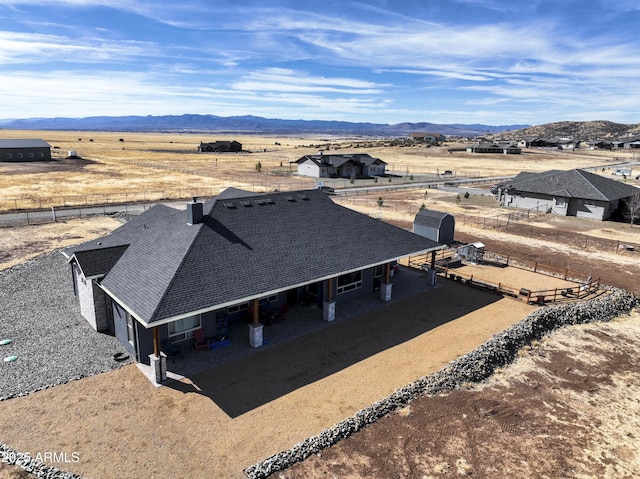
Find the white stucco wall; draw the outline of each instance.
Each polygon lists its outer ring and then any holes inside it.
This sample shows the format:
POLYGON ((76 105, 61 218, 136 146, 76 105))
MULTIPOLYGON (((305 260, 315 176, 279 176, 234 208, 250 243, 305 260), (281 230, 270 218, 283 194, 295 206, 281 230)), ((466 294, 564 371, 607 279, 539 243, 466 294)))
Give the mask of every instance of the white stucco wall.
POLYGON ((320 177, 320 167, 314 163, 310 159, 298 165, 298 174, 301 175, 315 177, 320 177))
POLYGON ((550 198, 542 196, 536 197, 505 194, 503 197, 503 206, 532 210, 537 209, 540 213, 550 209, 552 213, 561 216, 572 216, 602 220, 609 218, 617 206, 617 203, 602 202, 572 198, 566 198, 556 197, 550 198))

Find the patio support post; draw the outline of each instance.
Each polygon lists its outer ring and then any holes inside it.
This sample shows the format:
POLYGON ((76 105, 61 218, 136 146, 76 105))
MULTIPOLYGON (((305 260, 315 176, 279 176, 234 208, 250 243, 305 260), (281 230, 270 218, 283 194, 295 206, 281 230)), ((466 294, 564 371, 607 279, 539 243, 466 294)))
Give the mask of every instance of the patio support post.
POLYGON ((335 301, 333 298, 333 278, 329 278, 327 281, 326 290, 326 298, 323 303, 323 320, 330 322, 335 319, 335 301))
POLYGON ((157 326, 152 328, 153 335, 154 353, 149 355, 150 365, 151 366, 155 383, 161 383, 167 379, 166 356, 160 349, 159 331, 157 326))
POLYGON ((432 251, 431 253, 431 257, 430 268, 426 270, 428 284, 432 286, 436 284, 436 280, 437 276, 435 267, 436 259, 436 251, 432 251))
POLYGON ((384 301, 390 301, 391 299, 392 288, 392 284, 390 280, 391 274, 391 263, 387 263, 385 266, 384 277, 384 282, 380 286, 380 299, 384 301))
POLYGON ((259 321, 259 298, 255 298, 252 303, 253 307, 253 320, 251 324, 249 324, 249 343, 252 347, 257 348, 264 344, 263 331, 263 325, 259 321))
POLYGON ((253 312, 253 316, 252 321, 254 325, 258 325, 259 323, 259 298, 257 298, 253 300, 252 304, 253 312))
POLYGON ((157 326, 154 326, 152 330, 153 334, 154 355, 156 356, 160 356, 160 352, 161 350, 160 346, 159 331, 157 326))

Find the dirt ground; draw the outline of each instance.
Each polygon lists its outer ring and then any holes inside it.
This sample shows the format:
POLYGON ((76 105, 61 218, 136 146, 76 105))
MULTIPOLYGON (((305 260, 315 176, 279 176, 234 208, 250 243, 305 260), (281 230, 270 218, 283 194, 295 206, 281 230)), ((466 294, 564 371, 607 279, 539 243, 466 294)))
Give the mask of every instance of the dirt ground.
POLYGON ((640 314, 609 323, 572 327, 556 332, 520 355, 514 364, 496 374, 483 384, 447 394, 420 398, 405 408, 384 418, 368 428, 295 466, 273 476, 282 479, 321 479, 408 478, 423 479, 468 477, 481 478, 632 478, 640 476, 640 386, 637 351, 640 346, 640 314))
POLYGON ((133 365, 0 403, 1 441, 34 457, 47 451, 66 452, 68 457, 79 457, 78 461, 51 465, 95 479, 123 477, 170 478, 244 477, 244 468, 315 434, 422 376, 437 370, 533 311, 535 307, 463 286, 447 279, 440 288, 381 308, 242 359, 196 375, 184 381, 157 388, 133 365))
MULTIPOLYGON (((438 303, 460 308, 458 316, 404 342, 380 351, 298 388, 300 376, 314 376, 320 368, 331 367, 357 345, 311 337, 265 356, 237 365, 239 371, 255 371, 259 378, 291 362, 297 365, 296 373, 276 381, 290 384, 289 391, 231 418, 212 399, 220 384, 233 385, 234 377, 224 379, 191 378, 178 387, 154 388, 135 365, 0 403, 0 441, 33 455, 47 451, 77 453, 80 461, 49 464, 91 478, 136 477, 205 477, 240 478, 245 467, 321 431, 402 386, 442 366, 528 314, 534 307, 509 299, 487 302, 465 313, 463 299, 479 292, 443 279, 447 286, 438 291, 438 303), (303 360, 303 353, 315 349, 322 353, 314 359, 303 360), (338 342, 341 349, 326 348, 338 342)), ((449 394, 423 398, 328 450, 274 476, 284 479, 313 478, 450 478, 463 476, 494 478, 628 478, 640 476, 640 442, 638 438, 640 395, 637 351, 640 346, 640 313, 611 323, 570 328, 554 334, 522 353, 517 361, 484 384, 449 394)), ((486 230, 465 228, 457 233, 457 239, 482 240, 490 250, 551 263, 569 257, 572 269, 593 271, 606 283, 640 293, 640 266, 633 256, 584 254, 575 256, 558 246, 486 230)), ((0 251, 21 250, 2 258, 1 269, 31 253, 63 246, 62 241, 78 241, 102 234, 119 224, 111 217, 103 223, 77 219, 48 228, 25 226, 0 230, 0 251), (40 231, 47 240, 39 242, 40 231)), ((451 315, 451 306, 437 310, 428 299, 420 298, 392 310, 385 308, 366 319, 373 324, 395 318, 430 318, 451 315)), ((250 373, 238 387, 250 403, 257 393, 250 373)), ((22 477, 19 469, 0 464, 0 479, 22 477)))
MULTIPOLYGON (((296 388, 231 418, 212 400, 222 380, 206 375, 186 380, 181 387, 156 388, 133 366, 0 403, 1 440, 15 448, 36 455, 47 451, 77 453, 78 462, 49 464, 91 478, 133 477, 174 477, 243 477, 242 469, 328 427, 417 378, 436 370, 526 315, 534 308, 506 298, 487 304, 401 344, 354 363, 305 386, 296 388)), ((516 364, 499 373, 485 385, 420 400, 327 451, 275 476, 283 478, 408 478, 455 477, 633 477, 640 473, 636 425, 640 392, 637 369, 639 315, 632 319, 566 330, 524 352, 516 364)), ((120 224, 113 218, 75 220, 48 226, 25 226, 9 229, 0 238, 4 251, 14 251, 13 258, 5 258, 5 266, 41 249, 54 249, 64 241, 77 241, 99 235, 120 224)), ((341 342, 320 337, 314 345, 324 352, 320 359, 302 361, 302 352, 314 349, 313 337, 295 351, 283 348, 255 364, 238 364, 239 371, 255 371, 262 377, 267 371, 280 369, 267 364, 287 364, 293 355, 301 369, 297 375, 313 374, 345 354, 327 350, 326 344, 341 342)), ((417 298, 392 311, 379 312, 366 321, 387 321, 390 315, 397 318, 421 317, 429 307, 425 298, 417 298)), ((449 290, 449 304, 462 303, 460 297, 469 297, 468 287, 441 279, 448 287, 437 294, 440 301, 449 290)), ((1 466, 0 479, 22 477, 20 469, 1 466)), ((277 383, 299 381, 294 376, 271 381, 277 383)), ((510 248, 526 254, 522 244, 510 248)), ((249 404, 256 394, 246 391, 249 404)))

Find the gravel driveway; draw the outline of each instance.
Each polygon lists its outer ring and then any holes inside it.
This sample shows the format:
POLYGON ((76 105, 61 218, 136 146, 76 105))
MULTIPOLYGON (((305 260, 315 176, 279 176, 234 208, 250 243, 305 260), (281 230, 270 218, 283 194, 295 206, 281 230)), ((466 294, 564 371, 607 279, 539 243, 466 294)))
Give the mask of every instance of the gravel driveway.
POLYGON ((117 368, 133 360, 118 362, 112 358, 115 353, 128 353, 115 337, 95 332, 80 313, 79 305, 74 294, 70 269, 61 253, 53 252, 4 271, 0 271, 0 340, 11 339, 11 344, 0 345, 0 358, 17 357, 13 362, 0 361, 0 401, 66 382, 117 368))

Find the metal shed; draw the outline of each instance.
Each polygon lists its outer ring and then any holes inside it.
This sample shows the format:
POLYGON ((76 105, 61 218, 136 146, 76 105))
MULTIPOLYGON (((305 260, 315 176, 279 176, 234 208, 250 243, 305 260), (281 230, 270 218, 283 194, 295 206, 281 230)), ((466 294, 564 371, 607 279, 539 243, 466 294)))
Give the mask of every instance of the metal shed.
POLYGON ((433 210, 423 209, 416 214, 414 219, 413 228, 414 233, 440 243, 449 243, 454 240, 455 224, 455 218, 450 214, 433 210))

